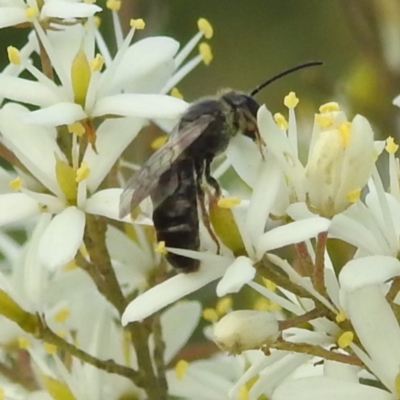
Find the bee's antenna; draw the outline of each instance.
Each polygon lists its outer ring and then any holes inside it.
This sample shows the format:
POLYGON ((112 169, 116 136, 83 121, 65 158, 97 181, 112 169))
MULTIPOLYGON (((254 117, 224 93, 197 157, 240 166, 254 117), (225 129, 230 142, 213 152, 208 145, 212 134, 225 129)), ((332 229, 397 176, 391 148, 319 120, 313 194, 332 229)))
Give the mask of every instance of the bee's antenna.
POLYGON ((302 69, 314 66, 322 65, 324 63, 320 61, 312 61, 302 64, 298 65, 282 72, 269 79, 261 84, 251 91, 249 95, 252 97, 254 96, 264 88, 273 82, 287 75, 302 69))

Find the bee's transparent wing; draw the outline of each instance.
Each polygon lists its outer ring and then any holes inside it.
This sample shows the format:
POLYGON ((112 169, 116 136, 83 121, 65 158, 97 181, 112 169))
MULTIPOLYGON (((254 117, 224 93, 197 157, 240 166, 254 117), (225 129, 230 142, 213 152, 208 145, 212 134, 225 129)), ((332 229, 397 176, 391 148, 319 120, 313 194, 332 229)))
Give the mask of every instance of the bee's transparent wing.
MULTIPOLYGON (((170 168, 187 147, 195 141, 204 131, 213 120, 213 115, 206 114, 201 116, 192 122, 188 122, 182 129, 172 134, 166 144, 153 154, 137 173, 132 176, 127 182, 120 199, 120 218, 125 216, 151 193, 158 186, 161 175, 170 168)), ((175 178, 171 175, 168 192, 172 192, 176 188, 177 182, 174 183, 175 178)))

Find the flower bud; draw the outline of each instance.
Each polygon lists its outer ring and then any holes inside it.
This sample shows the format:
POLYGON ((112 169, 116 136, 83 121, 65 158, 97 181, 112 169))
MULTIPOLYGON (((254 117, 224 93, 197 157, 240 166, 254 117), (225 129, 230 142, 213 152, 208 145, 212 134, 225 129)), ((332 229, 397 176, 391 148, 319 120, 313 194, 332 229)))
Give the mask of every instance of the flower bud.
POLYGON ((215 325, 214 332, 214 340, 221 349, 232 354, 239 354, 243 351, 253 349, 258 349, 265 345, 273 343, 279 337, 279 329, 278 322, 273 314, 265 311, 243 310, 239 310, 230 313, 224 317, 215 325))

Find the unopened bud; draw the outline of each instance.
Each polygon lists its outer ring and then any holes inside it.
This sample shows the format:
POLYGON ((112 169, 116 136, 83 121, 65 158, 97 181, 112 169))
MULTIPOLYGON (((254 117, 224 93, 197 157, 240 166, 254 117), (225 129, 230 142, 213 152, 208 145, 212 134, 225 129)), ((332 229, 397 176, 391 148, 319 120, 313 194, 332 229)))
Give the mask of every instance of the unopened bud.
POLYGON ((230 313, 224 317, 215 325, 214 332, 214 340, 221 349, 232 354, 239 354, 244 350, 258 349, 266 345, 273 343, 277 338, 279 334, 279 329, 278 322, 273 314, 265 311, 243 310, 239 310, 230 313))

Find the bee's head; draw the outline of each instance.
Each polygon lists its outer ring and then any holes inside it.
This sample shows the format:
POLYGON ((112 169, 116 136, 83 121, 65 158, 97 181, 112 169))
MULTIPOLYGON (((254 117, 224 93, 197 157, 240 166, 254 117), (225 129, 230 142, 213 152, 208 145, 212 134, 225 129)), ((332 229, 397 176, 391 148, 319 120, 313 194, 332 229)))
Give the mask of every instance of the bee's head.
POLYGON ((257 112, 260 106, 252 97, 247 94, 233 91, 230 91, 223 94, 222 98, 232 109, 240 119, 242 123, 240 124, 242 129, 242 133, 246 136, 256 141, 258 137, 257 124, 257 112))

